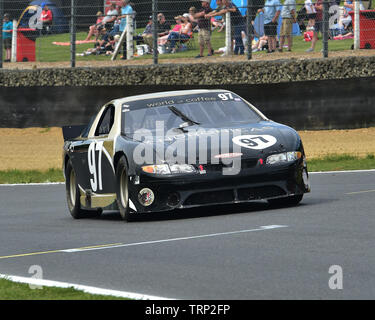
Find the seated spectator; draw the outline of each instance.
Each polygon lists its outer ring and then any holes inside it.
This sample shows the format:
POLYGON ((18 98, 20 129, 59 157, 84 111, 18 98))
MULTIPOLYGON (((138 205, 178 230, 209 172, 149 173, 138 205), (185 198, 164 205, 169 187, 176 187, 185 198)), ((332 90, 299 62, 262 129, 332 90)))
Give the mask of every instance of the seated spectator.
POLYGON ((218 32, 221 32, 223 29, 225 25, 225 24, 224 20, 220 17, 219 18, 217 17, 212 17, 211 19, 212 31, 218 28, 219 28, 218 32))
POLYGON ((41 5, 42 8, 41 19, 43 25, 42 28, 42 33, 45 34, 50 32, 51 31, 51 27, 53 23, 53 16, 52 11, 48 8, 47 4, 43 2, 41 5))
POLYGON ((268 36, 265 36, 265 35, 261 37, 255 43, 255 45, 253 42, 252 48, 252 52, 262 51, 263 50, 267 50, 268 48, 268 36))
POLYGON ((163 13, 159 13, 158 16, 158 28, 159 34, 158 32, 158 37, 161 37, 169 34, 171 28, 171 24, 167 22, 163 13))
POLYGON ((91 38, 94 34, 96 37, 96 41, 99 35, 99 26, 103 25, 101 24, 104 18, 103 15, 104 14, 100 11, 98 11, 96 15, 97 17, 96 24, 89 27, 89 32, 85 40, 86 41, 92 40, 91 39, 91 38))
POLYGON ((116 8, 116 4, 112 3, 110 6, 109 10, 107 11, 106 15, 100 23, 108 30, 112 29, 115 21, 116 21, 118 14, 119 16, 119 12, 116 8))
POLYGON ((192 30, 192 25, 190 21, 189 20, 189 16, 188 14, 185 16, 180 16, 175 18, 180 18, 181 23, 181 27, 179 31, 180 32, 173 32, 173 31, 169 34, 168 39, 170 42, 172 50, 172 54, 176 52, 176 48, 175 48, 177 40, 178 41, 186 41, 191 39, 193 33, 192 30))
POLYGON ((152 27, 153 23, 152 21, 153 17, 151 15, 147 24, 144 31, 143 31, 142 35, 144 43, 148 45, 150 48, 151 50, 153 47, 153 32, 152 27))
POLYGON ((158 38, 158 44, 161 45, 165 45, 168 41, 168 40, 170 33, 174 33, 172 32, 179 34, 182 27, 182 16, 177 16, 176 18, 175 16, 176 23, 175 27, 170 31, 168 31, 168 33, 158 38))

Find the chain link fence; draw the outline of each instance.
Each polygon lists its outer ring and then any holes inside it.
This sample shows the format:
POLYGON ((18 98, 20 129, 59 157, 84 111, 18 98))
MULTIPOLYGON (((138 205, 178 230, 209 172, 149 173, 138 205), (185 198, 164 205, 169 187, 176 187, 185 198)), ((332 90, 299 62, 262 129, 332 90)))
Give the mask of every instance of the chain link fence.
POLYGON ((161 59, 197 58, 205 56, 227 56, 244 55, 250 60, 256 55, 260 60, 263 54, 289 52, 305 54, 321 51, 323 57, 327 57, 330 51, 357 49, 375 49, 375 13, 373 1, 307 0, 212 0, 208 1, 134 0, 39 0, 32 1, 12 0, 0 0, 0 7, 1 67, 9 62, 20 63, 29 61, 48 62, 69 62, 73 68, 77 61, 87 60, 98 61, 122 59, 152 59, 155 64, 161 59))

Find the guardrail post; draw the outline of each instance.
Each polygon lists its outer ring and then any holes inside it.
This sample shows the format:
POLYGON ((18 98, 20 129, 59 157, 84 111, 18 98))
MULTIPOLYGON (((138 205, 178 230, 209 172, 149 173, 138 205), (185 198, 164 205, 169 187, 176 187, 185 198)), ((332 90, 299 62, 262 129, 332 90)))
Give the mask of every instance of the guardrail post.
POLYGON ((11 58, 11 62, 17 62, 17 20, 13 20, 13 24, 12 39, 12 45, 11 58))
POLYGON ((158 20, 157 16, 158 14, 157 9, 158 5, 157 0, 153 0, 152 3, 152 13, 153 25, 152 29, 153 35, 153 64, 158 64, 158 45, 157 41, 158 35, 158 20))
POLYGON ((323 57, 326 58, 328 57, 328 45, 329 25, 329 4, 328 0, 324 0, 323 3, 323 57))
POLYGON ((134 29, 134 22, 133 15, 131 14, 127 16, 127 25, 126 38, 127 44, 126 42, 127 50, 127 60, 129 60, 133 58, 134 54, 134 43, 133 39, 134 29))
POLYGON ((230 12, 227 12, 226 15, 225 23, 226 25, 226 38, 225 36, 226 50, 225 55, 227 56, 232 54, 232 45, 231 26, 231 16, 230 12))
POLYGON ((252 59, 252 35, 253 29, 252 22, 252 18, 250 10, 252 10, 253 1, 252 0, 248 0, 247 6, 246 23, 247 41, 248 50, 247 55, 247 59, 250 60, 252 59))
POLYGON ((3 2, 4 1, 0 0, 0 68, 4 67, 3 66, 3 40, 2 36, 3 22, 4 11, 3 2))
POLYGON ((71 0, 71 15, 70 28, 71 54, 71 66, 73 69, 76 65, 76 35, 75 16, 75 0, 71 0))
POLYGON ((357 50, 360 48, 360 20, 359 18, 360 4, 358 0, 356 0, 354 3, 354 49, 357 50))

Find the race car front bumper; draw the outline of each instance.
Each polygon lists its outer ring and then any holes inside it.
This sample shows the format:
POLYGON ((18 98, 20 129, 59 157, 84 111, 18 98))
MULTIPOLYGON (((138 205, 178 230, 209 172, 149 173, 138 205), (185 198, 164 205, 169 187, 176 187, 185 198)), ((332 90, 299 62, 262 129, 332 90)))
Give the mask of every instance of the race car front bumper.
POLYGON ((306 193, 309 192, 308 177, 307 169, 304 166, 303 161, 296 161, 294 163, 253 168, 246 170, 242 170, 239 175, 226 176, 219 172, 208 172, 203 175, 187 175, 163 177, 154 175, 142 174, 138 177, 129 183, 129 195, 137 212, 141 213, 165 211, 176 209, 189 208, 198 206, 239 203, 265 199, 270 199, 306 193), (147 196, 147 202, 143 197, 147 196))

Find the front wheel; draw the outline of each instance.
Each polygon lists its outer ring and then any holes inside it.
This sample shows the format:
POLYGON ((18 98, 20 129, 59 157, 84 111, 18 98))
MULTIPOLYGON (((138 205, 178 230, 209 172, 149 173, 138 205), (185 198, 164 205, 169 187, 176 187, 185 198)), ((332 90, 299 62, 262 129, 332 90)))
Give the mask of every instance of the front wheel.
POLYGON ((295 195, 287 197, 281 198, 267 200, 270 205, 277 206, 295 206, 299 204, 303 198, 303 194, 299 194, 301 195, 295 195))
POLYGON ((120 213, 122 219, 128 222, 134 220, 134 215, 131 211, 129 207, 129 195, 128 186, 129 180, 127 163, 124 155, 119 161, 116 170, 116 182, 117 186, 116 190, 117 196, 117 202, 120 213))

